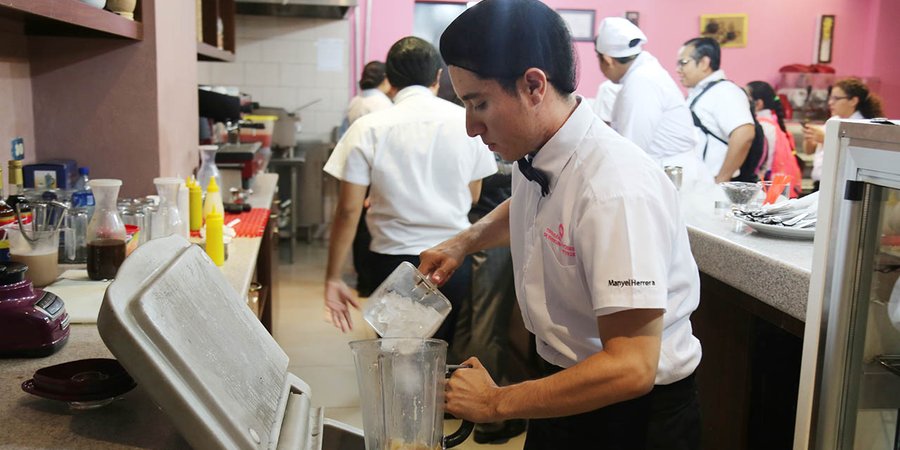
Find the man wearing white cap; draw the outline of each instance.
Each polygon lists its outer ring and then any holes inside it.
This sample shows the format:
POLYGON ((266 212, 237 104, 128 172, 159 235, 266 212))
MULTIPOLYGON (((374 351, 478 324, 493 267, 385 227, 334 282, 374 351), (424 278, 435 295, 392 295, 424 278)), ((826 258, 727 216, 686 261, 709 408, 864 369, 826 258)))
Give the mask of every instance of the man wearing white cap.
POLYGON ((610 17, 603 19, 599 27, 595 45, 601 70, 608 79, 623 86, 611 113, 611 126, 623 136, 635 143, 662 166, 679 166, 683 168, 683 186, 691 186, 699 179, 710 183, 712 178, 694 151, 696 144, 696 135, 690 111, 674 80, 650 53, 641 49, 648 39, 641 30, 625 18, 610 17))

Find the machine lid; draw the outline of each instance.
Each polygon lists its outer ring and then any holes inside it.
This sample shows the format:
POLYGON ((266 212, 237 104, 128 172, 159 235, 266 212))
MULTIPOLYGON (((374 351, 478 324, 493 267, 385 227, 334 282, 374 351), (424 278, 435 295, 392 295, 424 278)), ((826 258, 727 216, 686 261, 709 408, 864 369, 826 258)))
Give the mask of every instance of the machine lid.
POLYGON ((292 393, 308 395, 308 386, 287 373, 288 357, 247 307, 244 298, 235 291, 219 269, 200 248, 176 235, 144 243, 126 259, 106 293, 97 322, 100 335, 112 353, 169 417, 182 435, 194 448, 276 448, 288 399, 292 393))
POLYGON ((0 265, 0 285, 4 286, 19 283, 25 279, 25 273, 28 269, 27 265, 17 262, 2 262, 0 265))

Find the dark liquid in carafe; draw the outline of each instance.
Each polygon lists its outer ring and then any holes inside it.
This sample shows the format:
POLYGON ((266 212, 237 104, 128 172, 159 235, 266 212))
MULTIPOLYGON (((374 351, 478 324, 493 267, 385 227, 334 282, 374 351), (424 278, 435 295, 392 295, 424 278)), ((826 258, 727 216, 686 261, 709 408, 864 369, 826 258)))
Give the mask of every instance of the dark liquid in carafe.
POLYGON ((125 243, 123 240, 111 239, 102 239, 93 241, 87 243, 87 269, 90 280, 101 280, 114 278, 119 267, 125 259, 125 243))

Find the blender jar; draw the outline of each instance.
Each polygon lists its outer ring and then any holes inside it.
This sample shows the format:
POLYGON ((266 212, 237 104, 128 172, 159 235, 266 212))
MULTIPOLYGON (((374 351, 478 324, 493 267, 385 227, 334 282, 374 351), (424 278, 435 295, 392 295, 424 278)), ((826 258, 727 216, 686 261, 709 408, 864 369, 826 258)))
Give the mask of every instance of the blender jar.
POLYGON ((459 430, 449 436, 443 438, 443 401, 445 377, 447 372, 446 358, 447 342, 435 339, 405 338, 385 338, 350 342, 350 346, 354 356, 363 420, 366 450, 396 449, 401 450, 439 450, 452 447, 465 441, 475 425, 464 420, 459 430))
POLYGON ((96 203, 93 215, 88 225, 86 234, 87 250, 87 269, 90 280, 101 280, 114 278, 119 267, 125 259, 126 249, 126 232, 123 220, 118 212, 116 199, 123 181, 116 179, 95 179, 89 181, 96 203))

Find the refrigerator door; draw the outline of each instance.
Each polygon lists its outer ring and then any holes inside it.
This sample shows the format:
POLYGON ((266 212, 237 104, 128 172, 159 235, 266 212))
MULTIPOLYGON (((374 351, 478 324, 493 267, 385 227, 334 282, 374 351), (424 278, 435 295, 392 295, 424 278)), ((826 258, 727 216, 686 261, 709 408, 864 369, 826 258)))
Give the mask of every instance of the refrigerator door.
POLYGON ((828 124, 825 173, 819 209, 820 213, 809 298, 801 379, 816 381, 802 386, 798 401, 798 414, 795 448, 845 449, 895 449, 900 431, 898 416, 900 409, 900 330, 893 323, 900 325, 900 304, 900 251, 900 224, 893 219, 900 209, 900 126, 891 125, 832 121, 828 124))

